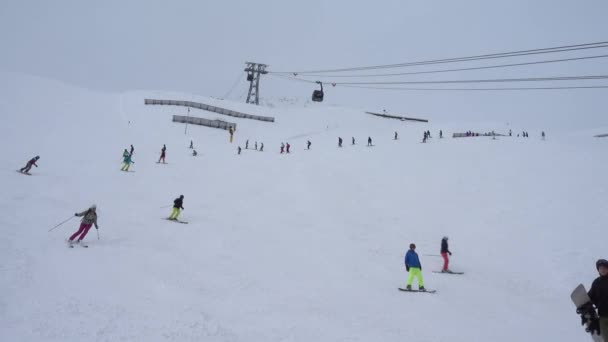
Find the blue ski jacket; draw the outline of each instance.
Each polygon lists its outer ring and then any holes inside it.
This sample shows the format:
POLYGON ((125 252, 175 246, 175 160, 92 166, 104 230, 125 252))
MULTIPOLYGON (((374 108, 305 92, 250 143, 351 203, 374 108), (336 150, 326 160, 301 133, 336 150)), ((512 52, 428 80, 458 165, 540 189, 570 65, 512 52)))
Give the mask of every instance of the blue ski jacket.
POLYGON ((415 251, 410 249, 406 254, 405 257, 405 264, 408 269, 410 268, 408 267, 414 267, 422 269, 420 261, 418 255, 415 251))

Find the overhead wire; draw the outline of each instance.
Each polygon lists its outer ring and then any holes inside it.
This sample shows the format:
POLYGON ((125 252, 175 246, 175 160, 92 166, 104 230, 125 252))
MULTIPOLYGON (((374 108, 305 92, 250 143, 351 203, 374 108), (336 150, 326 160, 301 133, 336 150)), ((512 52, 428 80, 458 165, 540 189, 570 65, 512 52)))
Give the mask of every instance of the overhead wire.
POLYGON ((349 71, 355 71, 381 69, 409 67, 414 66, 449 63, 471 61, 500 58, 504 58, 522 56, 573 51, 601 48, 608 48, 608 42, 598 42, 594 43, 571 45, 548 48, 524 50, 509 52, 496 53, 452 58, 440 59, 412 62, 357 67, 315 70, 301 71, 269 71, 269 73, 278 74, 303 74, 326 73, 333 73, 349 71))
POLYGON ((414 88, 392 87, 380 87, 364 86, 348 85, 344 85, 343 87, 364 89, 379 90, 387 90, 410 91, 507 91, 530 90, 560 90, 583 89, 608 89, 608 85, 586 86, 575 86, 553 87, 515 87, 493 88, 414 88))
POLYGON ((408 72, 396 73, 374 74, 344 75, 333 75, 311 74, 306 74, 301 77, 344 78, 354 78, 377 77, 388 77, 406 75, 428 74, 477 70, 500 68, 521 66, 554 63, 584 60, 595 59, 608 57, 608 55, 593 55, 595 56, 590 56, 571 58, 538 61, 507 64, 496 65, 466 68, 446 69, 424 71, 408 72))

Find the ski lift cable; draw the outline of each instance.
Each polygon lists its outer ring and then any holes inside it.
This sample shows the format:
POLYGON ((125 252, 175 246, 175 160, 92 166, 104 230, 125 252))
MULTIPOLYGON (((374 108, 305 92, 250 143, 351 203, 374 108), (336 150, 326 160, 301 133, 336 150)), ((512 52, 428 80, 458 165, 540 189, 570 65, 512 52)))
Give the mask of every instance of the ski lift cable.
POLYGON ((301 71, 268 71, 269 73, 282 74, 301 74, 324 73, 367 70, 391 68, 396 68, 414 66, 445 63, 462 62, 480 60, 486 59, 503 58, 541 54, 583 50, 608 47, 608 42, 591 43, 572 45, 548 48, 525 50, 469 56, 465 57, 461 57, 441 59, 422 61, 380 65, 366 66, 345 68, 329 69, 301 71))
MULTIPOLYGON (((457 80, 420 81, 397 81, 375 82, 331 82, 332 86, 341 85, 387 85, 410 84, 443 84, 466 83, 492 83, 515 82, 535 82, 558 81, 595 80, 608 79, 608 75, 587 75, 583 76, 567 76, 545 77, 510 78, 496 79, 479 79, 457 80)), ((290 77, 290 78, 311 83, 315 83, 316 82, 299 79, 295 77, 290 77)))
POLYGON ((584 60, 603 58, 608 57, 608 55, 596 55, 590 56, 572 58, 548 60, 529 62, 506 64, 486 66, 465 68, 446 69, 411 72, 396 73, 374 74, 343 75, 334 75, 312 74, 305 74, 301 77, 320 77, 327 78, 331 77, 340 78, 354 78, 377 77, 386 77, 406 75, 428 74, 439 73, 463 71, 477 70, 499 68, 533 65, 564 62, 584 60))
POLYGON ((229 90, 223 97, 224 99, 228 98, 236 88, 239 83, 243 79, 244 75, 242 72, 239 72, 238 78, 236 80, 229 90))
POLYGON ((494 88, 416 88, 394 87, 378 87, 368 86, 346 85, 342 85, 342 87, 375 90, 407 91, 503 91, 536 90, 559 90, 582 89, 608 89, 608 85, 586 86, 575 86, 553 87, 516 87, 494 88))

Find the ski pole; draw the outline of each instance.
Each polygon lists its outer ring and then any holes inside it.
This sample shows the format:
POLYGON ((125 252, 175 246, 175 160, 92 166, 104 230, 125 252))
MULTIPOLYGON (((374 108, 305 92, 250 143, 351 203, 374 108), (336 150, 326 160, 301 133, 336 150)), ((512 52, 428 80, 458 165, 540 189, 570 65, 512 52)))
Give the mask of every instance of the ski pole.
POLYGON ((96 228, 98 240, 100 240, 99 233, 99 232, 98 228, 96 228))
POLYGON ((62 225, 70 220, 76 216, 71 216, 71 217, 62 222, 58 224, 52 228, 47 231, 49 232, 53 230, 62 225))

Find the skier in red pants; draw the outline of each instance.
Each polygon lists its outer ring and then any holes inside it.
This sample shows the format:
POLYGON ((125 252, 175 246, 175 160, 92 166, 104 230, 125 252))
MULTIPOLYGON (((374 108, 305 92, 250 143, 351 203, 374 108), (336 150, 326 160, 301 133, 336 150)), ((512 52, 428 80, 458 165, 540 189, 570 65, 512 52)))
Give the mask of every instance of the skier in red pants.
POLYGON ((444 262, 442 270, 442 273, 447 273, 451 272, 448 267, 449 263, 448 253, 451 257, 452 254, 448 247, 448 238, 449 237, 445 236, 442 238, 441 245, 441 255, 443 258, 444 262))
POLYGON ((96 205, 94 203, 90 208, 80 213, 75 213, 75 216, 79 217, 83 217, 81 221, 81 224, 77 232, 70 237, 68 241, 71 247, 75 238, 79 238, 76 243, 80 243, 84 238, 87 234, 92 225, 94 224, 96 229, 98 229, 96 209, 96 205))

